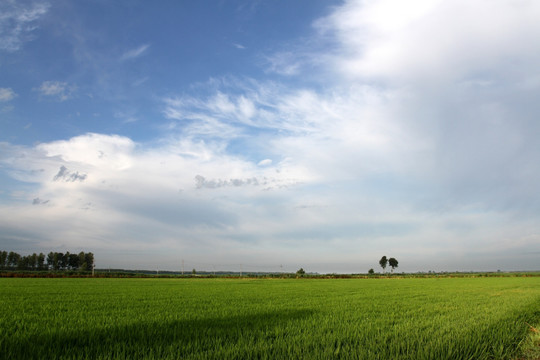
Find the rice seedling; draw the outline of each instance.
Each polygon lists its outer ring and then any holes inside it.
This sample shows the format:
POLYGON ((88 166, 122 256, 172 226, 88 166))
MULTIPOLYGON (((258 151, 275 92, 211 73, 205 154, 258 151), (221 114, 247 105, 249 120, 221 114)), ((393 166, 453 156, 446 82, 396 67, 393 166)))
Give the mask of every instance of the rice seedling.
POLYGON ((519 278, 367 279, 279 279, 0 279, 0 358, 10 359, 275 359, 512 359, 534 353, 535 345, 530 329, 540 324, 540 277, 519 278))

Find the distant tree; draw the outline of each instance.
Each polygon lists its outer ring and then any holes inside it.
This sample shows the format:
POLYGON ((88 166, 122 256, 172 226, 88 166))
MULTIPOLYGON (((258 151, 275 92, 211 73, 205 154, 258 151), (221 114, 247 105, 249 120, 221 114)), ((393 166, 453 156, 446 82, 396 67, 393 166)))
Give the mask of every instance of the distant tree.
POLYGON ((85 253, 85 259, 86 269, 84 270, 91 271, 92 271, 94 264, 94 254, 91 252, 87 252, 89 253, 85 253))
POLYGON ((31 254, 33 255, 27 256, 29 257, 28 264, 28 269, 31 270, 37 270, 38 266, 38 255, 35 253, 31 254))
POLYGON ((197 273, 195 268, 193 268, 192 273, 193 275, 197 275, 195 274, 197 273))
POLYGON ((50 252, 48 255, 47 260, 48 266, 53 270, 60 270, 62 261, 63 255, 62 253, 54 252, 50 252))
POLYGON ((19 256, 18 261, 16 266, 17 270, 27 270, 31 269, 31 256, 19 256))
POLYGON ((40 253, 37 257, 37 269, 40 270, 44 270, 45 268, 44 261, 45 263, 45 255, 42 253, 40 253))
POLYGON ((54 269, 55 253, 53 252, 49 252, 46 259, 47 261, 47 267, 50 269, 54 269))
POLYGON ((68 259, 68 268, 72 270, 75 270, 79 268, 79 255, 74 253, 73 254, 69 254, 68 259))
POLYGON ((17 267, 19 263, 19 261, 21 257, 19 254, 12 251, 8 254, 7 266, 13 268, 17 267))
MULTIPOLYGON (((57 270, 61 270, 65 269, 67 262, 66 260, 65 262, 65 256, 63 253, 59 252, 60 253, 56 253, 57 259, 57 270)), ((68 252, 65 254, 69 256, 69 252, 68 252)))
POLYGON ((63 257, 63 266, 64 270, 66 270, 70 269, 70 259, 72 256, 72 255, 69 251, 65 253, 63 257))
POLYGON ((84 252, 80 252, 78 255, 78 269, 81 271, 85 271, 87 268, 86 260, 84 252))
POLYGON ((394 258, 393 257, 388 260, 389 264, 392 268, 392 274, 394 270, 394 268, 398 267, 398 261, 394 258))
POLYGON ((301 276, 301 277, 305 275, 305 272, 303 268, 300 268, 296 273, 297 276, 301 276))
POLYGON ((379 263, 383 270, 383 274, 388 263, 388 260, 386 256, 384 256, 380 259, 379 263))
POLYGON ((369 269, 368 273, 369 275, 373 275, 375 273, 373 268, 372 268, 370 269, 369 269))
POLYGON ((0 268, 2 269, 7 267, 8 252, 6 251, 1 251, 0 254, 0 268))

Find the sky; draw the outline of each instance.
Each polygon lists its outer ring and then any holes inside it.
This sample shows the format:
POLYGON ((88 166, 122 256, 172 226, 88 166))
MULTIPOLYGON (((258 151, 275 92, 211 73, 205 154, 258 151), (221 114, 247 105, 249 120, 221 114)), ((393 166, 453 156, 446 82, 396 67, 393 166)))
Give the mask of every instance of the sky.
POLYGON ((381 271, 377 261, 384 255, 399 260, 398 271, 483 271, 540 270, 540 8, 540 2, 532 0, 328 0, 268 1, 236 0, 208 1, 2 0, 0 8, 0 249, 25 254, 36 252, 94 252, 98 268, 177 270, 240 271, 297 271, 328 273, 365 273, 371 268, 381 271))

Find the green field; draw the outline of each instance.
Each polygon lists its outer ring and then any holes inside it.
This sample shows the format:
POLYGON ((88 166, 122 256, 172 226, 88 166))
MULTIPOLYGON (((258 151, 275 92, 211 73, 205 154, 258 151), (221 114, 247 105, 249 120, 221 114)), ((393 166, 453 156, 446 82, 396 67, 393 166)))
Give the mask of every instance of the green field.
POLYGON ((534 351, 537 346, 527 323, 536 326, 540 324, 540 277, 509 277, 505 278, 351 279, 336 280, 312 279, 72 279, 0 279, 0 359, 11 359, 249 359, 510 359, 536 356, 526 352, 534 351))

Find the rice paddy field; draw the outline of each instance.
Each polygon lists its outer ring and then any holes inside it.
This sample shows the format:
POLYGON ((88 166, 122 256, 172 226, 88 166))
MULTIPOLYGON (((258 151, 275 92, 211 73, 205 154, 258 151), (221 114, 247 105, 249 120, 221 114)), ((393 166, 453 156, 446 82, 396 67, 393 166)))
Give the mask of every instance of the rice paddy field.
POLYGON ((37 278, 0 278, 0 358, 5 359, 525 359, 540 358, 538 337, 533 331, 540 323, 540 277, 504 277, 500 278, 306 279, 191 279, 37 278))

